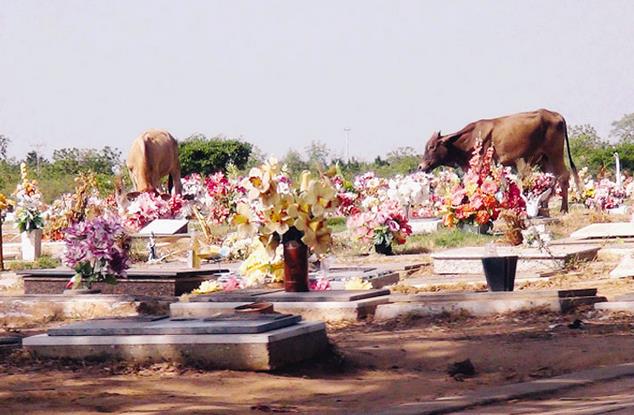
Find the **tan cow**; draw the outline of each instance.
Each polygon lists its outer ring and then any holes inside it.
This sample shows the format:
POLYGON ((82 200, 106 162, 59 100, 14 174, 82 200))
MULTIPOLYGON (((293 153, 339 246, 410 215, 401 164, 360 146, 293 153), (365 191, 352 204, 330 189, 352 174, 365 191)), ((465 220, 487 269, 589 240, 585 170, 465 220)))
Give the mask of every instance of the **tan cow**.
POLYGON ((171 134, 164 130, 152 129, 143 133, 134 140, 127 159, 127 166, 135 189, 140 192, 149 192, 158 191, 162 178, 168 174, 168 188, 170 192, 173 186, 175 194, 181 194, 180 167, 178 156, 178 144, 171 134))
POLYGON ((570 153, 565 119, 560 114, 544 109, 534 111, 515 114, 498 118, 481 120, 470 123, 458 132, 442 136, 440 132, 434 133, 427 143, 424 155, 419 168, 424 171, 430 171, 440 165, 459 167, 466 171, 478 137, 482 139, 484 149, 493 146, 495 159, 504 165, 513 166, 521 159, 530 165, 538 165, 546 172, 552 173, 557 177, 561 190, 562 200, 561 211, 568 212, 568 190, 570 174, 564 162, 564 151, 567 146, 570 166, 579 189, 580 181, 570 153))

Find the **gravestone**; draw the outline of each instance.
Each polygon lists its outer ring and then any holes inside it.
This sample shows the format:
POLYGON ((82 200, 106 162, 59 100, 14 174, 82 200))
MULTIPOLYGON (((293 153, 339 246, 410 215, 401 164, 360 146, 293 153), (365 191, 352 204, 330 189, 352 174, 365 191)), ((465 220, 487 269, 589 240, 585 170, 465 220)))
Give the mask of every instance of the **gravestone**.
MULTIPOLYGON (((600 247, 596 245, 585 244, 585 245, 571 244, 567 245, 550 245, 546 251, 535 248, 500 246, 496 247, 498 256, 518 256, 517 272, 533 272, 555 270, 561 269, 568 263, 575 260, 592 260, 596 257, 600 247)), ((481 259, 488 256, 483 246, 478 247, 469 247, 450 249, 432 254, 434 274, 479 274, 483 273, 481 259)))
MULTIPOLYGON (((345 266, 330 267, 326 272, 326 278, 330 284, 330 289, 339 290, 345 289, 347 282, 357 279, 371 284, 372 288, 378 289, 388 285, 397 284, 400 278, 399 273, 389 269, 379 269, 375 267, 345 266)), ((316 280, 320 279, 322 275, 321 271, 316 271, 309 274, 310 280, 316 280)))
POLYGON ((148 224, 138 232, 138 235, 149 236, 153 233, 158 236, 163 235, 169 235, 186 234, 189 220, 185 219, 156 219, 148 224))
POLYGON ((634 222, 616 222, 612 223, 597 223, 589 225, 574 232, 569 236, 573 239, 596 239, 619 238, 634 238, 634 222))

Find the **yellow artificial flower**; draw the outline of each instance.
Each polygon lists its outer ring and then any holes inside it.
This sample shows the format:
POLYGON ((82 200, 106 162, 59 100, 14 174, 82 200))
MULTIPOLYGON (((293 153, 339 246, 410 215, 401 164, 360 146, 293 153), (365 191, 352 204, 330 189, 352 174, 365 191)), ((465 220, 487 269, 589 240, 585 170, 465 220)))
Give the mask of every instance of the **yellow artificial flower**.
POLYGON ((267 173, 271 179, 277 176, 281 173, 283 169, 276 158, 274 157, 270 157, 261 167, 263 172, 267 173))
POLYGON ((250 207, 244 203, 237 203, 236 213, 232 216, 232 224, 237 226, 237 230, 238 234, 242 237, 250 237, 256 234, 258 227, 256 223, 257 217, 250 207))
POLYGON ((253 167, 249 172, 248 176, 243 180, 242 185, 244 188, 248 190, 248 195, 249 199, 253 200, 258 198, 260 194, 265 193, 269 191, 271 187, 271 175, 257 167, 253 167))
POLYGON ((222 285, 218 281, 214 280, 208 280, 202 282, 198 288, 193 290, 192 293, 197 295, 213 293, 213 292, 222 291, 223 289, 222 285))
POLYGON ((278 282, 283 279, 284 265, 281 253, 271 258, 265 246, 257 240, 254 244, 254 250, 240 266, 239 272, 247 278, 249 286, 263 283, 265 277, 270 276, 274 282, 278 282))
POLYGON ((304 235, 301 240, 317 254, 323 254, 327 253, 332 243, 332 237, 331 232, 324 219, 315 219, 304 222, 296 221, 296 227, 305 234, 304 235))
POLYGON ((10 202, 9 201, 4 194, 0 193, 0 210, 5 210, 10 206, 10 202))
POLYGON ((357 277, 347 281, 344 286, 345 290, 360 290, 373 289, 372 285, 369 281, 365 281, 360 278, 361 277, 357 277))
POLYGON ((305 202, 310 205, 313 215, 318 216, 323 215, 326 211, 331 210, 333 206, 337 207, 335 203, 336 197, 336 191, 329 183, 318 180, 311 180, 305 193, 305 202))

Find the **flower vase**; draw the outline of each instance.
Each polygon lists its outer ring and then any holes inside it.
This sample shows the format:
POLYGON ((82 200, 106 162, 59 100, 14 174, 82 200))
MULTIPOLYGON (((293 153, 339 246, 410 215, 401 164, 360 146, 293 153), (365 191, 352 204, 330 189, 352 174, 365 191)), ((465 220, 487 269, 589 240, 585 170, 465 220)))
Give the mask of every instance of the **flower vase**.
POLYGON ((34 261, 41 256, 42 229, 34 229, 36 230, 26 231, 21 233, 21 247, 22 259, 25 261, 34 261))
POLYGON ((291 240, 283 243, 284 255, 284 288, 286 292, 309 292, 308 273, 308 247, 300 240, 291 240))
POLYGON ((374 245, 374 250, 375 248, 376 253, 386 255, 391 255, 395 254, 393 252, 391 243, 383 242, 382 243, 374 245))

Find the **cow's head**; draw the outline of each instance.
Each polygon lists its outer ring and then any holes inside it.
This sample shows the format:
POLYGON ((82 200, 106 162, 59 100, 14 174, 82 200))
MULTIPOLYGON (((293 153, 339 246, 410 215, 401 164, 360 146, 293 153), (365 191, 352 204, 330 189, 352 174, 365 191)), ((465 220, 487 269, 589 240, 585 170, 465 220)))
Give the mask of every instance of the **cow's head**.
POLYGON ((443 137, 439 131, 433 133, 430 139, 428 140, 422 160, 419 166, 419 170, 426 172, 428 172, 441 165, 445 164, 449 152, 448 141, 443 137))

